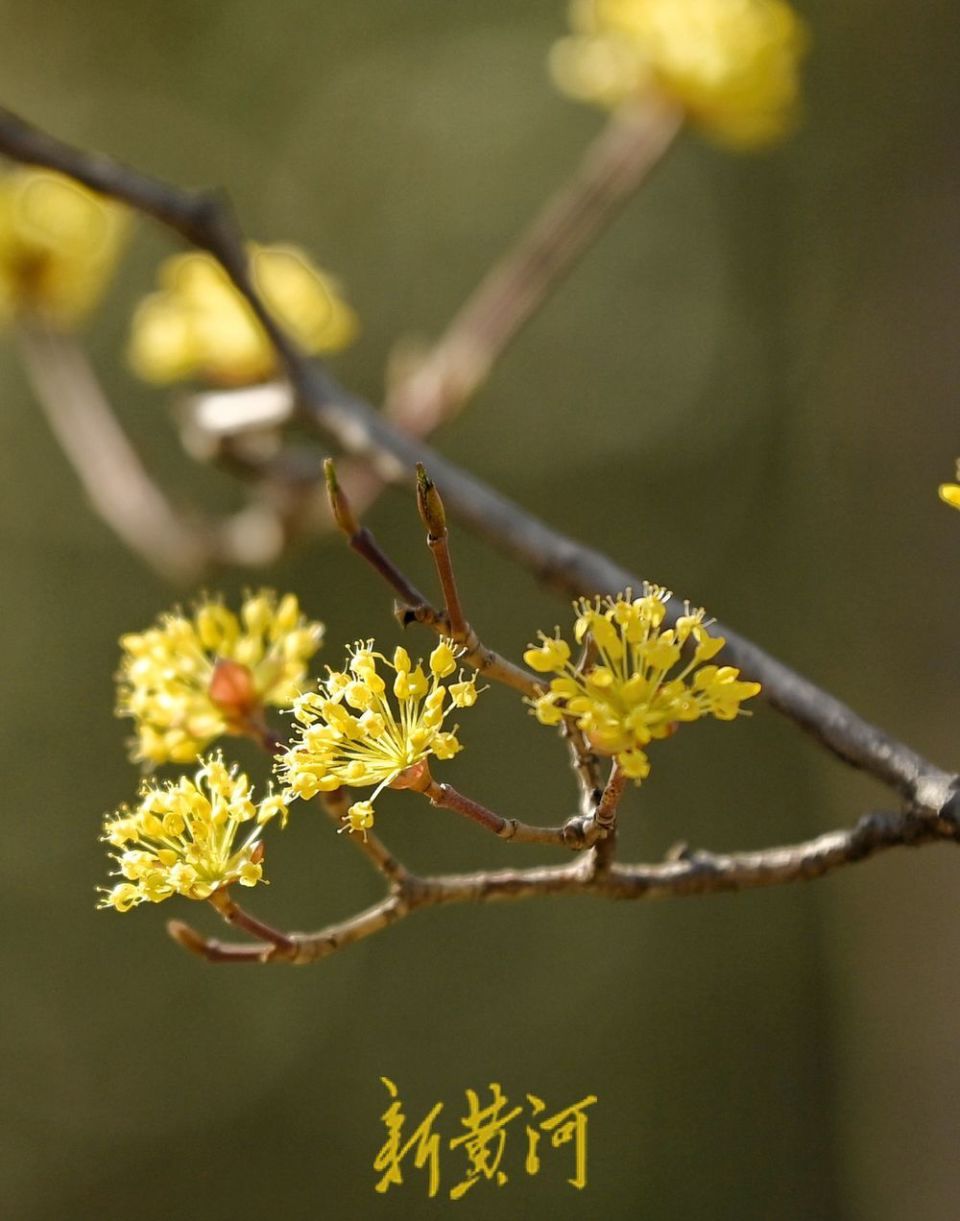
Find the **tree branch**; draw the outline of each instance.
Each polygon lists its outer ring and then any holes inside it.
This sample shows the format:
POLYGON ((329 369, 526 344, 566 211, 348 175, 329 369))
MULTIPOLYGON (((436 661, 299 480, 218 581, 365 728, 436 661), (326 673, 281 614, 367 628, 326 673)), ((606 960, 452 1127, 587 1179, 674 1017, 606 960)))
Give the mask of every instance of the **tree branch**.
POLYGON ((640 901, 731 892, 815 879, 898 846, 916 846, 937 841, 957 843, 960 832, 954 810, 934 820, 909 813, 872 812, 862 817, 851 829, 831 832, 798 844, 750 852, 727 854, 684 850, 659 864, 611 865, 598 872, 587 855, 568 865, 407 878, 388 897, 357 915, 311 934, 288 934, 288 946, 277 942, 233 945, 205 939, 180 921, 171 921, 167 928, 178 943, 212 962, 314 962, 382 930, 421 909, 455 903, 508 901, 562 895, 591 895, 602 898, 640 901))
MULTIPOLYGON (((569 539, 424 445, 396 430, 365 402, 341 388, 325 369, 311 362, 270 316, 252 283, 242 240, 226 201, 219 194, 178 190, 100 155, 83 152, 38 130, 8 111, 0 109, 0 152, 16 159, 56 169, 151 216, 218 259, 255 312, 276 347, 307 419, 350 453, 366 457, 386 480, 412 486, 416 462, 426 464, 448 507, 457 518, 533 572, 541 580, 569 594, 613 593, 641 583, 639 579, 600 553, 569 539)), ((935 817, 948 803, 959 780, 854 712, 849 707, 743 637, 717 623, 717 631, 727 638, 726 657, 749 677, 762 683, 767 701, 845 762, 864 770, 899 792, 917 812, 935 817)), ((674 617, 682 609, 675 599, 669 608, 674 617)))
POLYGON ((180 514, 150 477, 112 411, 83 352, 69 337, 35 326, 21 326, 16 333, 28 379, 50 427, 98 514, 136 555, 162 576, 184 584, 196 580, 209 564, 214 543, 212 531, 180 514))
POLYGON ((399 379, 388 391, 385 412, 403 431, 424 437, 450 417, 486 378, 492 366, 546 297, 660 162, 682 126, 683 113, 675 104, 651 97, 640 105, 618 108, 589 147, 571 178, 548 202, 516 243, 486 275, 449 324, 443 335, 407 377, 399 379))

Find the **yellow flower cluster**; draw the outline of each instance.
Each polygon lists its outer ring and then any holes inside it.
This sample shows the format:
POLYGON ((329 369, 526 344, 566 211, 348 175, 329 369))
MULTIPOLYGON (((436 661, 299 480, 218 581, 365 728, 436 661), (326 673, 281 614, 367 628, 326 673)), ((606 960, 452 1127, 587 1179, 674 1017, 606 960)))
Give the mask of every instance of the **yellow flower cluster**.
MULTIPOLYGON (((273 346, 250 308, 219 263, 206 253, 186 253, 167 259, 160 269, 161 289, 143 299, 134 316, 129 353, 133 369, 146 380, 159 384, 194 378, 218 385, 239 386, 267 380, 278 372, 273 346)), ((292 246, 261 246, 249 244, 253 280, 272 314, 309 353, 334 352, 350 344, 358 327, 355 312, 341 299, 337 283, 313 264, 303 252, 292 246)))
POLYGON ((587 660, 583 668, 572 665, 570 647, 562 638, 541 636, 541 645, 524 653, 525 662, 538 673, 555 673, 547 692, 533 701, 535 714, 544 725, 558 725, 566 716, 574 719, 598 753, 615 757, 624 773, 639 784, 648 774, 651 766, 644 749, 650 741, 669 737, 681 723, 709 716, 728 721, 738 716, 740 703, 760 692, 760 683, 739 680, 739 670, 707 663, 725 646, 724 638, 709 635, 703 609, 687 609, 672 628, 663 628, 669 591, 645 582, 643 596, 635 600, 629 593, 612 598, 577 601, 576 642, 587 645, 587 660), (689 646, 689 660, 680 668, 684 646, 689 646))
POLYGON ((219 754, 206 759, 193 780, 186 777, 162 787, 146 785, 135 809, 123 807, 105 819, 103 839, 118 850, 112 856, 124 881, 103 891, 99 906, 124 912, 144 902, 159 903, 175 894, 198 900, 207 899, 214 891, 234 883, 252 887, 262 880, 263 847, 260 837, 263 826, 276 816, 286 821, 286 803, 279 795, 269 794, 257 804, 246 776, 227 769, 219 754), (242 827, 247 832, 239 845, 235 842, 242 827))
MULTIPOLYGON (((406 650, 398 646, 391 661, 373 650, 373 640, 354 644, 344 671, 330 671, 317 692, 303 694, 294 702, 294 713, 301 726, 298 738, 277 766, 287 787, 285 795, 306 798, 344 786, 378 786, 374 796, 385 786, 404 786, 404 774, 431 756, 448 760, 462 748, 454 731, 443 731, 443 722, 451 709, 473 706, 478 694, 474 678, 444 684, 457 670, 457 651, 450 641, 442 640, 429 656, 429 677, 420 662, 414 666, 406 650), (392 687, 396 710, 388 698, 386 678, 378 671, 378 661, 394 672, 392 687)), ((362 831, 372 825, 372 806, 363 801, 348 812, 349 829, 362 831)))
POLYGON ((162 615, 155 627, 120 638, 123 654, 118 675, 118 715, 132 717, 136 727, 134 758, 151 764, 192 762, 210 742, 223 734, 247 732, 265 705, 290 705, 306 684, 307 663, 321 645, 324 629, 321 623, 306 620, 293 593, 278 600, 272 591, 262 590, 244 601, 238 616, 217 601, 203 600, 190 617, 178 612, 162 615))
POLYGON ((691 120, 721 142, 740 147, 760 146, 781 139, 794 125, 799 92, 798 65, 808 43, 805 25, 784 0, 572 0, 571 21, 575 34, 558 42, 551 51, 551 71, 558 86, 567 94, 611 108, 656 89, 682 106, 691 120))
POLYGON ((125 212, 65 176, 43 170, 17 169, 0 175, 0 321, 19 315, 32 315, 55 327, 65 329, 75 326, 98 302, 114 269, 126 228, 125 212))
MULTIPOLYGON (((952 507, 960 509, 960 482, 940 484, 939 490, 939 496, 946 503, 952 507)), ((960 460, 957 461, 957 479, 960 481, 960 460)))

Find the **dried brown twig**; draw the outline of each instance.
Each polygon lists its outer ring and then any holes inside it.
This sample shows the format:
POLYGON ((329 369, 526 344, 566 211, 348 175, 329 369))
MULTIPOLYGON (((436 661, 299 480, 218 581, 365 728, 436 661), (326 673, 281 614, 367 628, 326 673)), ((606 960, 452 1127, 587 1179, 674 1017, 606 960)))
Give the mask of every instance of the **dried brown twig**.
MULTIPOLYGON (((178 921, 170 929, 180 943, 213 961, 313 961, 369 935, 422 908, 455 902, 513 899, 553 894, 591 894, 612 898, 644 899, 739 890, 816 877, 893 847, 956 840, 960 835, 955 798, 958 776, 942 770, 743 637, 718 623, 715 630, 727 639, 726 656, 750 678, 761 681, 767 702, 847 763, 869 773, 901 795, 905 811, 866 814, 855 825, 800 844, 727 855, 683 850, 660 864, 622 865, 598 858, 596 847, 569 865, 419 878, 404 871, 391 879, 389 896, 367 910, 315 934, 272 934, 257 944, 228 946, 202 938, 178 921)), ((0 154, 64 172, 154 218, 219 260, 270 336, 296 393, 302 418, 388 481, 412 486, 415 463, 426 463, 450 513, 549 584, 569 594, 596 594, 640 586, 638 578, 601 554, 559 534, 492 489, 393 426, 367 404, 338 385, 325 369, 307 359, 267 312, 251 280, 241 235, 224 198, 217 194, 179 190, 103 157, 68 146, 0 109, 0 154)), ((582 804, 595 812, 599 797, 589 759, 582 759, 582 804)), ((252 930, 258 922, 234 914, 234 922, 252 930)), ((416 620, 436 627, 426 605, 416 620)))

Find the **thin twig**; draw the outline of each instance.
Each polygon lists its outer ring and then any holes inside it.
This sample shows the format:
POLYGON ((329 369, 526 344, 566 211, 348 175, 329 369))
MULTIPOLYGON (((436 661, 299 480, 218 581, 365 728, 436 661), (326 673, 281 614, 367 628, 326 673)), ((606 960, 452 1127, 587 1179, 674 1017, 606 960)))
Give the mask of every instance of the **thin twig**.
POLYGON ((599 826, 587 827, 579 817, 558 826, 547 827, 528 824, 512 818, 505 818, 456 790, 451 785, 431 781, 421 790, 434 806, 458 813, 509 842, 558 846, 579 850, 590 846, 603 831, 599 826))
POLYGON ((248 913, 235 902, 227 889, 214 890, 208 901, 227 922, 255 937, 262 938, 278 949, 281 953, 289 953, 295 949, 296 939, 294 935, 283 933, 248 913))
POLYGON ((560 728, 561 735, 567 742, 571 766, 577 778, 580 790, 580 813, 583 818, 592 819, 604 788, 600 776, 598 756, 592 751, 582 731, 578 729, 573 718, 567 717, 562 720, 560 728))
POLYGON ((610 774, 593 814, 593 823, 601 833, 593 849, 591 856, 592 873, 594 876, 609 872, 615 856, 617 843, 617 812, 627 784, 627 777, 616 760, 611 769, 610 774))
POLYGON ((231 961, 308 963, 372 935, 423 908, 456 903, 508 901, 559 895, 582 895, 638 901, 733 892, 819 878, 839 868, 859 862, 889 849, 941 841, 957 843, 960 831, 954 816, 932 819, 906 813, 873 812, 862 817, 852 828, 828 833, 803 843, 758 851, 730 854, 693 851, 657 864, 613 865, 598 872, 588 855, 566 865, 411 878, 392 895, 358 915, 312 934, 297 934, 293 951, 270 944, 231 946, 205 939, 180 921, 170 922, 170 933, 181 945, 213 962, 231 961))
POLYGON ((615 828, 618 807, 626 787, 627 777, 616 761, 613 766, 608 780, 596 809, 594 817, 598 826, 608 831, 615 828))
POLYGON ((462 648, 459 658, 485 676, 530 696, 538 695, 543 689, 534 675, 504 658, 482 643, 473 629, 465 623, 457 601, 459 619, 455 629, 448 613, 439 611, 430 604, 380 546, 372 532, 360 524, 349 500, 339 481, 333 459, 325 459, 324 472, 331 516, 352 550, 367 562, 386 582, 398 597, 396 616, 403 627, 416 622, 433 630, 437 635, 454 639, 462 648))
POLYGON ((461 644, 466 640, 469 630, 462 606, 454 571, 444 510, 440 496, 421 463, 417 465, 417 503, 421 518, 427 528, 427 544, 432 556, 443 595, 450 636, 456 643, 461 644))

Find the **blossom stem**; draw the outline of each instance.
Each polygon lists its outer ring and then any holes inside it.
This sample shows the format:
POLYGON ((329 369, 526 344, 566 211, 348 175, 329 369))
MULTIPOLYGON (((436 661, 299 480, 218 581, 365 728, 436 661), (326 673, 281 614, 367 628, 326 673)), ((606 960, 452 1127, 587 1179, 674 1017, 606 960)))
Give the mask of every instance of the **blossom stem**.
POLYGON ((226 888, 214 891, 210 896, 208 901, 226 921, 250 934, 267 942, 285 952, 292 952, 296 947, 296 939, 261 921, 243 909, 233 900, 226 888))
POLYGON ((544 844, 580 850, 589 846, 596 840, 598 834, 583 827, 579 819, 557 827, 538 827, 510 818, 505 818, 461 793, 448 784, 439 784, 432 780, 421 790, 434 806, 456 812, 490 831, 502 839, 517 843, 544 844))
POLYGON ((242 724, 242 733, 251 739, 272 756, 282 755, 288 749, 288 744, 284 738, 261 718, 251 718, 242 724))
POLYGON ((605 873, 610 869, 616 852, 617 836, 617 811, 627 784, 627 777, 616 760, 613 765, 608 779, 593 815, 593 824, 602 832, 591 853, 591 866, 593 875, 598 876, 605 873))
POLYGON ((182 921, 171 918, 167 923, 167 932, 181 947, 213 963, 264 963, 270 961, 276 953, 276 946, 272 944, 229 944, 205 938, 189 925, 182 921))
POLYGON ((560 731, 568 746, 571 766, 576 776, 580 790, 580 813, 585 818, 593 819, 604 788, 599 776, 597 756, 592 752, 582 731, 577 727, 574 718, 564 717, 561 723, 560 731))

